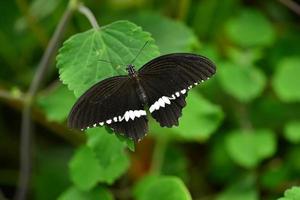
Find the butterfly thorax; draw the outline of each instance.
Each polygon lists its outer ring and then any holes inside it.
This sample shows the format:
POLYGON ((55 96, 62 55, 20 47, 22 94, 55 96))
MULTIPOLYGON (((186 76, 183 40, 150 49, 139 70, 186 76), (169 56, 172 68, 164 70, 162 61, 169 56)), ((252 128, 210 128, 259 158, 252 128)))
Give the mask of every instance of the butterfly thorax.
POLYGON ((128 73, 129 76, 136 76, 137 74, 136 69, 135 71, 134 65, 130 64, 129 64, 126 69, 128 73))

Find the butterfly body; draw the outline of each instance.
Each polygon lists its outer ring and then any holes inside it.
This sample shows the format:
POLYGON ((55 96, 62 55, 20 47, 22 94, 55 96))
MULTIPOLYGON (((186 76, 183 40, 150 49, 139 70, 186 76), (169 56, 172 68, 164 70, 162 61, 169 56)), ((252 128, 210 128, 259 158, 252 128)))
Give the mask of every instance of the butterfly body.
POLYGON ((132 64, 127 66, 128 75, 118 76, 112 77, 99 82, 86 91, 74 105, 70 113, 68 121, 70 127, 83 129, 93 127, 106 125, 112 129, 118 134, 122 134, 137 141, 144 137, 148 130, 148 122, 146 110, 148 108, 150 113, 155 120, 159 122, 161 126, 171 127, 179 124, 178 120, 186 103, 185 99, 189 90, 196 85, 206 80, 214 74, 216 70, 215 65, 207 58, 193 54, 183 53, 175 53, 161 56, 150 61, 137 71, 132 64))

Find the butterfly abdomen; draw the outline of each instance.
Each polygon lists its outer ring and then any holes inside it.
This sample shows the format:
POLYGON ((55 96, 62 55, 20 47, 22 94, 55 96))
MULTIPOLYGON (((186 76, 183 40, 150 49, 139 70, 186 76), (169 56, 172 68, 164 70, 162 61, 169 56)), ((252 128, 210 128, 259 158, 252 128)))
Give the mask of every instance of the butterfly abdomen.
POLYGON ((136 89, 137 95, 142 103, 143 105, 143 106, 147 104, 147 102, 148 102, 146 93, 144 89, 140 83, 139 79, 137 78, 136 77, 137 83, 137 87, 136 89))

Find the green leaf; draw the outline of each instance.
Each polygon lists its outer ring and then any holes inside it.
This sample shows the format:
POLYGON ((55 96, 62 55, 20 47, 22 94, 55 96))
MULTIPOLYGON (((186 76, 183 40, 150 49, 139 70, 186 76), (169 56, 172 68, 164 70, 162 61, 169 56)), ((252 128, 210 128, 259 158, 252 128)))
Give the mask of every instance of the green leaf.
POLYGON ((162 131, 167 132, 163 134, 169 133, 167 134, 172 137, 177 136, 184 139, 189 140, 193 140, 200 141, 208 139, 212 133, 214 133, 221 123, 223 119, 224 115, 221 108, 219 106, 215 105, 204 98, 200 95, 194 90, 190 91, 186 100, 188 102, 187 106, 183 110, 182 116, 179 120, 179 126, 171 128, 161 128, 158 123, 151 123, 150 131, 160 135, 162 131))
POLYGON ((276 93, 281 100, 285 102, 295 102, 295 101, 299 102, 300 100, 300 92, 299 88, 300 82, 299 76, 300 78, 300 67, 299 69, 300 61, 300 57, 292 57, 281 60, 278 64, 277 69, 275 74, 273 78, 273 87, 276 93))
POLYGON ((242 67, 230 62, 224 62, 219 65, 220 67, 218 73, 218 79, 222 88, 229 94, 233 96, 239 100, 243 102, 248 102, 259 96, 262 92, 266 84, 266 78, 262 71, 254 67, 242 67))
POLYGON ((199 46, 199 43, 197 37, 192 30, 180 21, 175 21, 169 18, 165 17, 153 12, 144 12, 140 14, 135 16, 134 16, 132 20, 139 25, 142 26, 145 30, 150 32, 158 45, 161 52, 163 54, 178 52, 191 52, 194 48, 199 46))
POLYGON ((154 199, 173 200, 192 200, 191 196, 189 192, 182 181, 178 178, 176 177, 167 176, 163 177, 153 177, 147 178, 136 185, 135 190, 135 196, 137 200, 150 200, 154 199))
POLYGON ((223 35, 222 30, 224 23, 232 14, 233 10, 239 9, 239 0, 221 0, 223 1, 215 0, 204 0, 200 1, 194 1, 191 7, 191 10, 194 10, 193 15, 195 15, 192 22, 193 28, 198 34, 202 38, 214 38, 223 35))
POLYGON ((242 11, 237 17, 230 20, 226 25, 226 30, 227 34, 232 41, 237 44, 244 47, 259 46, 266 46, 272 44, 275 40, 275 33, 273 29, 272 25, 264 15, 257 10, 248 9, 242 11))
POLYGON ((118 160, 114 160, 107 165, 103 165, 103 160, 105 161, 105 159, 100 160, 98 155, 89 147, 83 146, 76 152, 70 163, 70 168, 71 178, 73 182, 76 186, 82 190, 89 190, 95 186, 99 182, 111 184, 124 173, 125 173, 129 166, 129 162, 128 157, 124 155, 118 157, 118 160))
MULTIPOLYGON (((96 155, 97 158, 100 165, 105 168, 110 167, 114 165, 121 164, 117 161, 122 160, 128 160, 126 155, 124 151, 124 143, 119 140, 118 139, 114 134, 108 134, 105 130, 104 128, 94 128, 86 131, 88 136, 88 139, 87 144, 93 151, 96 155)), ((122 166, 127 168, 126 165, 122 165, 122 166)))
POLYGON ((58 7, 61 2, 60 0, 50 0, 52 1, 44 0, 33 0, 30 6, 30 11, 31 15, 32 15, 38 19, 41 19, 49 15, 54 12, 57 7, 58 7))
POLYGON ((102 169, 101 168, 95 154, 93 152, 89 147, 83 146, 82 147, 78 149, 70 162, 70 173, 71 179, 76 186, 82 190, 89 190, 93 188, 97 183, 99 181, 102 169))
POLYGON ((69 188, 57 199, 60 200, 112 200, 114 199, 112 195, 106 188, 102 187, 98 187, 90 191, 81 191, 75 187, 74 186, 69 188))
POLYGON ((284 197, 277 199, 280 200, 299 200, 300 198, 300 187, 297 187, 295 186, 289 189, 284 192, 284 197))
POLYGON ((66 86, 60 84, 60 85, 53 90, 46 94, 39 95, 38 100, 37 99, 38 104, 45 113, 49 121, 53 121, 62 122, 66 119, 72 107, 76 100, 74 94, 69 90, 68 90, 66 86))
POLYGON ((127 74, 125 67, 128 64, 134 59, 147 40, 149 42, 138 57, 133 64, 135 65, 137 69, 151 59, 159 55, 158 49, 149 33, 144 31, 138 26, 128 21, 118 21, 102 27, 100 30, 92 29, 88 31, 74 35, 65 42, 57 57, 57 66, 59 69, 60 78, 63 82, 63 83, 68 85, 69 89, 73 90, 76 96, 78 97, 92 85, 106 78, 117 75, 123 74, 127 74), (112 64, 99 61, 99 59, 114 63, 112 64))
POLYGON ((117 138, 126 145, 129 149, 130 150, 133 152, 135 151, 135 145, 134 140, 131 139, 125 136, 118 134, 116 134, 117 138))
POLYGON ((284 128, 284 135, 287 140, 293 143, 299 143, 300 141, 300 121, 292 121, 288 123, 287 123, 284 128))
POLYGON ((269 130, 265 130, 237 130, 230 132, 227 136, 226 141, 226 148, 231 158, 238 164, 244 167, 249 168, 253 168, 257 166, 262 160, 271 156, 275 153, 276 149, 276 140, 275 136, 273 132, 269 130))

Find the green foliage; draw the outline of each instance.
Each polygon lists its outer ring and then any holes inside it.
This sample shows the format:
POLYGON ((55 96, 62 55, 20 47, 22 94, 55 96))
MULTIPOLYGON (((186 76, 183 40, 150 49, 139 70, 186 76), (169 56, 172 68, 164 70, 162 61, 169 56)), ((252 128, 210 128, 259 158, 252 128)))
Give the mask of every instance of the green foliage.
POLYGON ((300 103, 299 82, 300 50, 299 23, 295 14, 278 1, 215 0, 165 1, 150 0, 144 1, 125 1, 39 0, 25 1, 1 1, 0 12, 0 134, 0 197, 11 199, 17 184, 20 143, 19 138, 21 111, 28 100, 33 102, 31 116, 35 130, 32 146, 32 178, 27 199, 92 200, 133 199, 137 200, 154 199, 191 199, 191 193, 194 199, 241 200, 275 199, 282 196, 284 200, 299 199, 299 187, 290 188, 283 194, 286 187, 300 181, 300 103), (93 84, 115 75, 126 74, 125 68, 133 59, 146 41, 150 41, 134 63, 138 69, 144 64, 161 53, 182 52, 191 52, 206 56, 216 63, 217 71, 215 76, 190 91, 178 127, 161 128, 157 122, 149 116, 149 133, 139 144, 117 134, 108 128, 94 128, 84 132, 67 129, 66 118, 75 100, 93 84), (64 43, 58 43, 57 69, 51 59, 49 67, 40 83, 38 94, 32 97, 26 94, 49 42, 64 11, 71 1, 85 4, 91 10, 100 26, 98 30, 93 28, 86 16, 80 14, 76 8, 70 16, 70 21, 65 25, 66 31, 61 36, 64 43), (64 84, 59 84, 59 78, 64 84))
POLYGON ((271 156, 275 153, 276 149, 276 140, 275 136, 273 132, 269 130, 236 130, 229 133, 226 140, 227 150, 231 158, 238 164, 244 167, 249 168, 253 168, 257 166, 262 160, 271 156))
POLYGON ((74 184, 79 188, 83 190, 88 190, 94 187, 97 182, 103 182, 111 184, 124 173, 127 169, 129 165, 129 161, 124 151, 124 145, 113 135, 108 134, 104 129, 93 129, 88 131, 89 138, 87 146, 81 147, 76 153, 72 159, 70 163, 71 177, 74 184))
POLYGON ((181 22, 171 20, 165 17, 161 16, 156 13, 146 12, 148 13, 142 13, 136 16, 134 16, 132 20, 139 25, 143 27, 143 29, 150 32, 155 40, 162 54, 172 53, 177 52, 191 52, 195 48, 199 46, 199 42, 196 36, 191 29, 181 22))
POLYGON ((240 199, 247 200, 258 200, 258 193, 255 187, 253 187, 254 185, 253 181, 251 177, 247 177, 247 178, 234 184, 230 186, 219 196, 218 196, 217 200, 242 200, 240 199))
POLYGON ((228 36, 234 43, 243 47, 262 46, 271 45, 274 40, 275 34, 271 23, 267 20, 263 14, 256 10, 252 10, 248 9, 249 10, 242 10, 238 17, 232 19, 227 23, 226 28, 226 32, 228 36))
POLYGON ((299 143, 300 141, 300 122, 298 121, 292 121, 287 124, 286 125, 284 129, 284 135, 287 140, 293 143, 299 143))
POLYGON ((276 93, 281 100, 285 102, 293 102, 297 101, 298 103, 300 100, 300 92, 299 88, 300 80, 299 78, 300 74, 300 67, 299 69, 300 62, 300 58, 298 57, 291 57, 281 60, 278 64, 278 66, 275 74, 273 80, 273 87, 276 93))
POLYGON ((258 69, 254 67, 243 67, 233 63, 228 62, 224 63, 221 63, 221 67, 219 71, 218 77, 221 85, 224 90, 225 91, 242 102, 248 102, 259 96, 262 92, 265 86, 266 82, 266 78, 262 72, 258 69))
POLYGON ((108 190, 103 187, 98 187, 88 192, 79 190, 75 187, 70 187, 57 199, 60 200, 100 200, 98 199, 105 200, 112 200, 114 199, 112 195, 108 190))
POLYGON ((277 199, 280 200, 296 200, 300 199, 300 187, 293 187, 289 189, 284 192, 284 197, 277 199))
POLYGON ((141 27, 139 27, 132 23, 127 21, 118 21, 111 24, 104 26, 100 30, 92 29, 88 31, 74 35, 65 42, 57 57, 57 65, 59 69, 60 78, 64 84, 67 84, 69 89, 73 91, 77 97, 79 96, 91 86, 100 81, 111 76, 118 75, 126 73, 125 66, 133 60, 145 42, 149 41, 149 43, 137 58, 133 64, 138 68, 139 68, 148 61, 159 54, 157 47, 153 44, 153 40, 149 33, 142 31, 141 27), (104 60, 112 63, 106 63, 99 60, 104 60))
POLYGON ((172 137, 177 136, 183 139, 188 140, 200 141, 208 139, 213 132, 217 129, 222 121, 223 117, 223 113, 220 107, 213 104, 192 90, 189 93, 187 99, 188 105, 183 110, 182 116, 179 120, 181 126, 171 128, 171 129, 162 128, 156 123, 151 124, 150 130, 157 134, 159 134, 162 130, 166 129, 165 132, 172 137), (188 106, 192 104, 194 106, 188 106))
POLYGON ((62 122, 65 120, 68 115, 71 108, 75 102, 75 98, 73 93, 69 90, 68 90, 66 86, 60 85, 59 86, 55 88, 51 91, 46 94, 40 95, 38 100, 38 104, 45 113, 49 121, 53 121, 62 122))
POLYGON ((147 177, 139 183, 138 184, 135 189, 135 196, 137 200, 163 199, 166 200, 190 200, 192 199, 187 189, 184 184, 179 178, 165 176, 167 177, 147 177))

